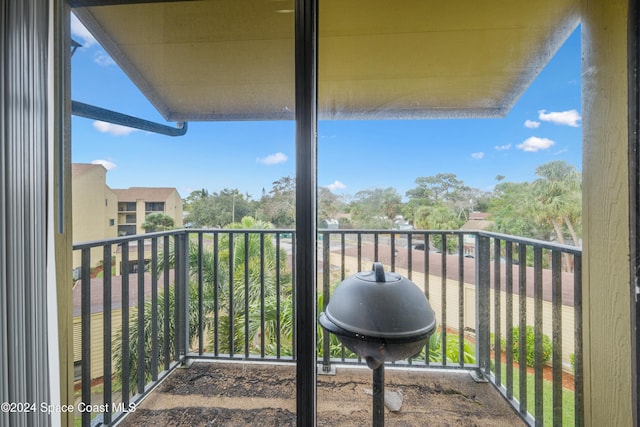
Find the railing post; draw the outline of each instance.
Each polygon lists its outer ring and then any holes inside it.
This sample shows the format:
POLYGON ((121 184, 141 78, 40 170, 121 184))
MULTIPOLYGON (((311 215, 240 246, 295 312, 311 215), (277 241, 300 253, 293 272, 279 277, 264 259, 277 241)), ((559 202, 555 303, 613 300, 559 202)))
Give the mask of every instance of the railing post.
MULTIPOLYGON (((87 405, 91 405, 91 308, 91 281, 90 277, 91 263, 90 248, 84 248, 81 252, 81 351, 81 401, 87 405)), ((91 421, 91 414, 87 411, 82 413, 81 417, 83 426, 89 426, 91 421)))
POLYGON ((137 243, 137 297, 138 301, 137 310, 137 344, 136 348, 137 354, 137 392, 143 395, 146 381, 145 376, 145 326, 145 279, 144 275, 145 269, 145 261, 144 254, 145 238, 136 239, 137 243))
POLYGON ((189 234, 186 230, 181 236, 183 244, 183 259, 182 263, 183 267, 182 271, 183 295, 183 325, 184 337, 183 341, 184 347, 184 354, 186 355, 190 349, 190 339, 191 341, 189 318, 190 320, 189 312, 190 302, 189 304, 190 292, 190 281, 189 279, 190 275, 189 252, 189 234))
MULTIPOLYGON (((324 311, 329 303, 330 297, 330 275, 331 271, 330 248, 330 232, 322 232, 323 251, 322 254, 323 276, 323 285, 322 289, 323 301, 323 306, 320 308, 324 311)), ((323 340, 322 344, 323 350, 323 356, 322 365, 318 371, 318 374, 331 375, 335 375, 335 368, 331 367, 330 334, 327 330, 323 330, 323 340)))
POLYGON ((478 376, 477 381, 486 381, 485 374, 488 374, 490 370, 490 266, 490 238, 486 236, 478 235, 476 237, 476 335, 476 358, 478 366, 478 376))
POLYGON ((188 275, 189 277, 188 264, 188 234, 185 232, 177 235, 175 253, 175 259, 176 267, 175 271, 176 277, 175 281, 176 287, 175 291, 176 293, 176 348, 178 353, 179 361, 183 361, 188 351, 189 347, 188 298, 189 294, 188 275))
POLYGON ((112 354, 112 302, 111 298, 112 292, 112 244, 105 244, 103 247, 103 341, 103 393, 105 408, 110 408, 105 411, 103 419, 105 424, 109 425, 112 421, 113 398, 112 391, 113 386, 112 381, 113 365, 112 354))

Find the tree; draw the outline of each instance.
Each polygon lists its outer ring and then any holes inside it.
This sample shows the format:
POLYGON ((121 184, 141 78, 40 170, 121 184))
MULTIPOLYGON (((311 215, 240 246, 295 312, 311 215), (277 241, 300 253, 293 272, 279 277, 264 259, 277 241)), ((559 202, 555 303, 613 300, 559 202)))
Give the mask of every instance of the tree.
POLYGON ((150 232, 161 231, 172 229, 174 225, 174 219, 171 217, 161 212, 156 212, 158 213, 153 213, 146 216, 145 221, 142 225, 146 233, 150 232))
POLYGON ((457 194, 456 199, 450 201, 448 204, 456 213, 459 219, 464 219, 465 223, 468 220, 470 212, 477 211, 486 212, 488 205, 488 201, 490 197, 489 193, 483 191, 476 188, 468 187, 464 186, 457 194))
POLYGON ((532 184, 527 182, 523 183, 501 182, 494 187, 494 195, 489 204, 489 209, 490 217, 493 223, 492 229, 496 232, 513 235, 548 240, 548 235, 544 233, 544 229, 539 226, 532 207, 532 201, 534 197, 532 184))
MULTIPOLYGON (((291 289, 292 278, 286 267, 287 254, 277 249, 272 238, 265 238, 261 243, 261 234, 251 232, 245 240, 245 235, 239 234, 234 236, 233 253, 229 253, 229 235, 222 235, 220 241, 220 272, 229 277, 229 270, 233 265, 233 305, 231 302, 228 281, 225 277, 225 285, 220 288, 219 298, 220 332, 228 334, 232 329, 234 352, 244 352, 245 320, 249 317, 249 346, 259 346, 259 339, 264 339, 266 348, 275 349, 275 343, 279 337, 283 349, 290 348, 293 328, 291 289), (261 302, 264 298, 264 315, 265 329, 261 332, 261 302), (277 335, 277 324, 280 324, 281 336, 277 335), (278 300, 280 304, 280 317, 277 316, 278 300), (280 272, 276 271, 280 257, 280 272), (280 278, 279 289, 277 285, 278 277, 280 278)), ((238 223, 230 224, 229 229, 272 229, 270 224, 258 221, 251 217, 245 217, 238 223)), ((230 341, 224 339, 220 344, 220 352, 230 352, 230 341)))
POLYGON ((458 218, 455 212, 444 206, 433 206, 431 207, 423 206, 418 209, 416 214, 415 225, 417 229, 438 230, 453 230, 458 229, 463 223, 458 218))
POLYGON ((452 173, 440 173, 433 176, 425 177, 418 177, 415 181, 416 187, 407 191, 406 195, 409 199, 405 212, 405 216, 415 221, 416 217, 416 210, 422 206, 445 206, 455 211, 457 216, 466 220, 468 217, 467 213, 473 209, 477 201, 486 199, 487 195, 482 191, 467 186, 452 173))
POLYGON ((387 229, 391 228, 394 217, 401 212, 402 204, 402 197, 392 186, 385 189, 378 188, 357 192, 351 204, 350 209, 353 220, 358 227, 364 228, 387 229))
POLYGON ((563 161, 554 161, 536 167, 536 174, 540 177, 532 183, 519 183, 501 182, 494 188, 494 196, 491 200, 490 207, 491 218, 494 222, 494 230, 503 233, 546 240, 553 238, 560 243, 565 243, 565 233, 571 236, 575 245, 579 243, 579 227, 581 223, 581 177, 576 168, 563 161))
POLYGON ((188 197, 183 200, 184 208, 185 210, 189 210, 191 204, 201 199, 204 199, 210 196, 208 190, 204 189, 199 190, 195 190, 190 193, 188 197))
POLYGON ((272 190, 260 199, 261 210, 266 220, 272 223, 277 227, 284 228, 289 228, 295 226, 296 190, 295 179, 288 176, 273 182, 272 190))
POLYGON ((564 228, 565 225, 574 245, 579 245, 579 239, 573 223, 581 223, 581 176, 574 166, 570 165, 563 161, 555 161, 536 167, 536 173, 540 178, 533 183, 535 196, 539 206, 537 213, 538 219, 542 222, 550 223, 555 233, 556 238, 559 243, 565 243, 564 228))
MULTIPOLYGON (((581 178, 576 168, 563 161, 555 161, 539 166, 536 170, 536 174, 541 177, 533 183, 538 208, 536 212, 538 221, 549 224, 553 227, 556 241, 562 244, 566 243, 565 236, 565 227, 572 240, 573 245, 581 244, 573 223, 581 223, 581 178)), ((570 271, 571 267, 568 255, 563 257, 565 271, 570 271)))
MULTIPOLYGON (((494 224, 493 229, 502 233, 545 240, 554 240, 560 243, 566 243, 566 235, 570 235, 574 245, 579 245, 580 240, 581 212, 581 177, 576 168, 562 161, 555 161, 536 167, 536 174, 540 177, 532 183, 518 183, 500 182, 495 188, 489 211, 494 224)), ((568 272, 570 268, 568 257, 564 257, 564 267, 568 272)))
MULTIPOLYGON (((190 341, 194 342, 199 332, 200 294, 199 280, 201 274, 203 285, 202 305, 203 321, 209 351, 213 350, 215 337, 218 337, 219 352, 230 352, 232 341, 235 354, 244 352, 245 318, 249 318, 249 350, 254 353, 260 351, 254 347, 264 340, 265 354, 276 355, 276 345, 279 341, 282 355, 292 355, 293 324, 292 277, 286 266, 287 255, 282 249, 279 253, 270 234, 249 233, 247 239, 241 232, 233 236, 233 251, 229 252, 230 234, 221 233, 216 257, 213 245, 205 243, 201 249, 195 244, 189 245, 189 289, 188 308, 190 341), (231 267, 233 270, 233 284, 229 283, 231 267), (217 308, 218 324, 214 323, 217 308), (245 282, 245 271, 249 274, 245 282), (280 261, 278 270, 278 256, 280 261)), ((128 356, 129 370, 129 382, 133 391, 138 378, 137 366, 138 322, 137 308, 132 308, 129 317, 129 348, 126 352, 122 344, 122 328, 115 334, 113 354, 115 376, 121 378, 124 357, 128 356)), ((157 300, 158 338, 159 349, 164 347, 164 316, 169 315, 169 347, 173 356, 175 347, 175 287, 172 283, 167 296, 160 290, 157 300), (165 297, 169 306, 169 311, 164 311, 165 297)), ((151 322, 154 306, 148 300, 144 305, 144 324, 143 337, 146 356, 152 353, 151 322)), ((228 227, 235 229, 268 229, 272 226, 249 217, 245 217, 228 227)), ((151 380, 151 357, 145 357, 145 384, 151 380)), ((168 255, 170 269, 175 270, 175 248, 171 242, 168 255)), ((158 262, 158 273, 162 273, 164 261, 161 256, 158 262)), ((165 361, 162 350, 157 359, 161 367, 165 361)))
POLYGON ((209 196, 192 201, 189 205, 188 214, 185 221, 195 227, 211 227, 218 224, 217 218, 214 205, 215 205, 215 200, 209 196))
POLYGON ((241 193, 238 189, 230 189, 226 188, 219 192, 216 192, 210 195, 206 193, 201 193, 196 197, 193 198, 189 205, 189 213, 186 221, 191 223, 196 227, 222 227, 227 225, 244 216, 248 215, 252 210, 250 195, 241 193))
POLYGON ((458 200, 460 199, 460 194, 466 187, 463 181, 459 180, 455 174, 451 173, 440 173, 434 176, 424 177, 418 177, 415 181, 416 187, 406 192, 407 197, 418 201, 420 205, 431 205, 458 200))
MULTIPOLYGON (((442 205, 437 206, 420 206, 416 211, 414 224, 417 229, 438 230, 455 230, 461 227, 463 223, 453 210, 442 205)), ((442 237, 438 235, 430 236, 431 245, 442 250, 442 237)), ((447 250, 452 250, 457 246, 457 240, 448 240, 447 250)))
POLYGON ((318 218, 319 220, 335 218, 337 214, 343 210, 344 204, 342 197, 332 193, 330 189, 326 187, 320 187, 318 190, 318 218))
MULTIPOLYGON (((153 328, 152 321, 155 310, 158 332, 157 336, 158 354, 158 368, 162 371, 165 360, 163 349, 165 345, 164 317, 169 316, 167 336, 171 362, 175 351, 176 344, 175 300, 175 286, 170 286, 168 295, 159 291, 155 308, 152 301, 145 301, 143 308, 144 317, 143 336, 145 352, 144 367, 145 377, 143 383, 147 384, 151 381, 153 368, 151 355, 153 350, 151 337, 153 328), (166 312, 164 309, 166 297, 169 308, 166 312)), ((123 369, 125 357, 128 356, 129 373, 129 383, 130 391, 135 391, 138 378, 138 307, 131 307, 129 317, 129 341, 128 351, 123 345, 123 328, 116 329, 113 339, 113 374, 117 381, 121 381, 124 377, 123 369)), ((189 305, 188 309, 189 323, 189 334, 190 340, 194 340, 198 332, 198 290, 197 281, 189 284, 189 305)))

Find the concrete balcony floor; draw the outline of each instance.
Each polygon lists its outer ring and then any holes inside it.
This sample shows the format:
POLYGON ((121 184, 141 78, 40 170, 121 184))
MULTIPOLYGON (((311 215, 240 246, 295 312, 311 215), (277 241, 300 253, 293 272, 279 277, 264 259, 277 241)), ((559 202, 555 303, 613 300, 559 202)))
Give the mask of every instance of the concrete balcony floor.
MULTIPOLYGON (((194 362, 187 368, 180 368, 170 375, 123 420, 122 426, 295 426, 296 393, 295 368, 293 364, 194 362)), ((476 383, 468 372, 446 370, 398 369, 388 366, 385 370, 385 392, 402 392, 403 400, 400 411, 392 412, 385 408, 385 426, 515 426, 526 425, 504 398, 488 383, 476 383)), ((336 376, 319 375, 317 385, 317 425, 322 426, 370 426, 372 422, 372 371, 365 367, 337 366, 336 376)))

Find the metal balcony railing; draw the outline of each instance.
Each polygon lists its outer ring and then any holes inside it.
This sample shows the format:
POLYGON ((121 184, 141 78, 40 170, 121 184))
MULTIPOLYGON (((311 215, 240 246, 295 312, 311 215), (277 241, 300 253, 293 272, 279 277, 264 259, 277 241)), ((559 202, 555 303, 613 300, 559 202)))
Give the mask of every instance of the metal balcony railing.
MULTIPOLYGON (((75 244, 73 250, 81 252, 80 278, 74 285, 74 359, 79 367, 77 404, 102 406, 102 413, 80 411, 83 426, 114 423, 176 367, 190 359, 199 358, 295 362, 295 258, 300 249, 296 247, 295 230, 224 229, 220 230, 178 230, 75 244)), ((413 358, 393 364, 415 368, 469 369, 477 380, 491 382, 531 426, 547 420, 555 425, 566 423, 567 412, 572 412, 575 425, 582 425, 581 252, 579 248, 486 232, 438 231, 322 230, 318 234, 318 311, 329 302, 333 288, 347 276, 370 268, 374 260, 409 278, 424 291, 437 315, 438 329, 424 350, 413 358), (572 379, 569 393, 563 389, 563 377, 572 379)), ((335 363, 364 363, 319 328, 317 350, 319 373, 330 371, 335 363)))

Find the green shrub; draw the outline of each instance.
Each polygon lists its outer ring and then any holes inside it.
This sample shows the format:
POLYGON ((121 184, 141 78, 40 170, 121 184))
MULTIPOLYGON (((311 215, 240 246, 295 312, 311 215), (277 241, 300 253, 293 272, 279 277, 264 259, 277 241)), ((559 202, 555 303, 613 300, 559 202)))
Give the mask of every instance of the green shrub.
MULTIPOLYGON (((534 340, 535 334, 533 326, 527 326, 525 336, 524 336, 526 348, 526 365, 530 367, 534 366, 535 362, 535 345, 534 340)), ((550 360, 552 354, 553 348, 551 339, 547 335, 543 334, 542 337, 542 362, 544 363, 550 360)), ((512 345, 513 357, 516 362, 520 362, 519 358, 520 356, 519 350, 520 346, 520 331, 519 327, 514 327, 512 330, 512 339, 513 343, 512 345)))
POLYGON ((575 373, 575 354, 571 353, 573 354, 570 354, 570 361, 572 369, 572 372, 575 373))
MULTIPOLYGON (((463 348, 463 355, 460 354, 460 343, 458 335, 449 333, 450 334, 446 334, 446 362, 450 364, 453 363, 460 363, 460 358, 466 364, 473 364, 476 362, 473 345, 468 341, 464 339, 463 348)), ((443 333, 441 330, 431 335, 429 342, 429 358, 430 362, 443 362, 442 357, 442 345, 443 333)))

